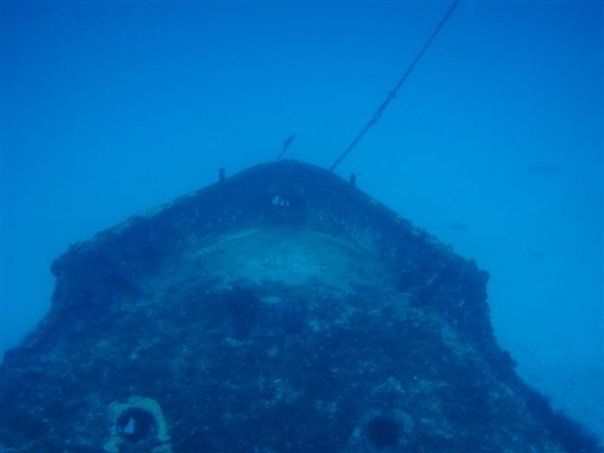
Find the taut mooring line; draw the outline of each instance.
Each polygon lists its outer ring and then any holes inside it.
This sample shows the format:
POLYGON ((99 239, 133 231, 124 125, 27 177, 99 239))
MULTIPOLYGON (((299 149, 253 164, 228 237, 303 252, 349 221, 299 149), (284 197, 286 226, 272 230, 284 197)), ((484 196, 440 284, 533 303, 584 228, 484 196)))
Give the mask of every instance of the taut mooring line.
POLYGON ((460 0, 454 0, 453 2, 443 17, 407 68, 394 87, 374 113, 371 118, 346 149, 340 155, 329 168, 330 171, 334 171, 340 163, 344 160, 372 126, 380 119, 382 114, 386 109, 390 103, 396 96, 397 92, 408 77, 424 54, 428 49, 451 15, 460 2, 460 0))

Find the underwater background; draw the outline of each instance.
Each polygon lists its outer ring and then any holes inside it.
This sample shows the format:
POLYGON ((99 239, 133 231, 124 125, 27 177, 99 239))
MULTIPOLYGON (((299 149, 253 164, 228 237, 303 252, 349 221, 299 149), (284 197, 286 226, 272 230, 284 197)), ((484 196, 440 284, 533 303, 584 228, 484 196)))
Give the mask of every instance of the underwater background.
MULTIPOLYGON (((221 166, 230 175, 257 163, 275 160, 288 134, 297 134, 285 156, 326 167, 331 165, 376 110, 449 6, 446 2, 103 2, 1 2, 1 252, 0 351, 16 346, 47 312, 53 287, 49 264, 72 243, 214 181, 221 166)), ((383 116, 336 172, 344 177, 355 172, 360 188, 490 272, 489 303, 497 340, 517 360, 519 374, 564 410, 604 438, 603 177, 603 2, 519 2, 463 1, 383 116)))

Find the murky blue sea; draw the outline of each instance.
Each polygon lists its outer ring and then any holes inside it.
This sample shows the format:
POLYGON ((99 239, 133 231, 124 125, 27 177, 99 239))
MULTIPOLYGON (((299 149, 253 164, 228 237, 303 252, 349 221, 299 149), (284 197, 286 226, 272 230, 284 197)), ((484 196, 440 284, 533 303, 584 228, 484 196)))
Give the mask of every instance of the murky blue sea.
MULTIPOLYGON (((214 181, 221 167, 230 175, 257 163, 275 160, 290 134, 295 134, 284 156, 329 168, 374 115, 450 6, 445 2, 319 2, 49 1, 3 1, 0 6, 1 60, 1 352, 17 345, 47 313, 54 282, 48 267, 67 247, 119 222, 214 181)), ((489 303, 497 340, 518 362, 518 373, 560 408, 604 439, 603 176, 603 4, 599 2, 504 2, 462 1, 378 120, 335 171, 345 179, 354 172, 358 187, 490 272, 489 303)))

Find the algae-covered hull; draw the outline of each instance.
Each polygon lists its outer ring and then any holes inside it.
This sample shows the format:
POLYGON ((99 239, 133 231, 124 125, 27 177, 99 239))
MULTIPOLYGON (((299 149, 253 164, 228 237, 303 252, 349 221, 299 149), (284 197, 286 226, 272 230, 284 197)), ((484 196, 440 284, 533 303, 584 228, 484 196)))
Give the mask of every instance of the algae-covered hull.
POLYGON ((178 200, 148 216, 134 218, 73 247, 52 265, 57 284, 49 314, 20 347, 8 352, 0 371, 0 451, 31 452, 445 452, 563 452, 579 446, 585 451, 597 451, 597 446, 571 421, 553 412, 545 400, 516 377, 512 358, 498 347, 492 334, 486 299, 487 275, 430 236, 331 173, 309 165, 288 161, 257 166, 178 200))

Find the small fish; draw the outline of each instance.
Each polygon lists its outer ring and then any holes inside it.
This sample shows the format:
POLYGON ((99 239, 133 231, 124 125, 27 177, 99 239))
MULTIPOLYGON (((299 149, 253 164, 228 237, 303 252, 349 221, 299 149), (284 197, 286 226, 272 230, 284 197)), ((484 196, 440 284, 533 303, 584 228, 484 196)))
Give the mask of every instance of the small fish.
POLYGON ((535 250, 528 253, 531 258, 538 259, 542 259, 546 256, 544 252, 537 250, 535 250))
POLYGON ((460 222, 454 222, 447 225, 446 228, 450 230, 450 231, 459 232, 465 232, 469 230, 470 229, 468 225, 464 223, 460 222))
POLYGON ((548 176, 554 176, 558 175, 562 172, 562 168, 557 166, 551 165, 535 165, 527 167, 527 171, 534 174, 538 174, 548 176))

